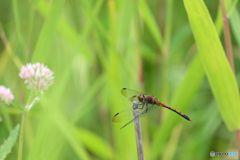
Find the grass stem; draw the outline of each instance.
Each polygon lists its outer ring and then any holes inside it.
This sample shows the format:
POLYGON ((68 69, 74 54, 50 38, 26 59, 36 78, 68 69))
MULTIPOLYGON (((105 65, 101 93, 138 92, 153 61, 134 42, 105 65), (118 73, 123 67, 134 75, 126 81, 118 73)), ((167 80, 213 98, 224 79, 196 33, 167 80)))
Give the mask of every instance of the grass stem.
POLYGON ((25 124, 27 115, 27 111, 25 108, 25 112, 24 110, 21 122, 21 126, 19 138, 19 142, 18 155, 18 160, 22 160, 23 145, 24 132, 25 124))
POLYGON ((220 0, 221 10, 222 10, 223 22, 224 37, 226 50, 227 57, 230 65, 232 69, 233 73, 235 73, 234 65, 233 56, 232 49, 231 38, 229 26, 229 23, 225 8, 224 1, 225 0, 220 0))

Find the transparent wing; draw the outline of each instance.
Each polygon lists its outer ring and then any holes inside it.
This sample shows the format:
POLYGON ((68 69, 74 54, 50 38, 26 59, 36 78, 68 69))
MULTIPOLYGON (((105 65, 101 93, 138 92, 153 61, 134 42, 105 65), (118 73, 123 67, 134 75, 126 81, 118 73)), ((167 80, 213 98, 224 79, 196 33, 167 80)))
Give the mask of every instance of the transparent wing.
MULTIPOLYGON (((133 119, 133 113, 132 109, 134 108, 130 107, 122 111, 117 113, 113 116, 112 121, 112 122, 116 123, 114 122, 123 122, 128 121, 132 119, 133 119)), ((145 111, 146 110, 146 106, 139 105, 138 108, 139 106, 139 114, 145 111)))
POLYGON ((133 115, 132 107, 130 107, 127 109, 117 113, 117 115, 116 113, 112 119, 113 122, 123 122, 127 121, 127 122, 123 127, 122 125, 121 129, 127 126, 133 122, 134 122, 134 119, 140 116, 140 118, 145 117, 145 115, 148 115, 160 109, 160 107, 156 105, 149 105, 148 103, 148 110, 145 104, 144 106, 140 105, 138 106, 139 108, 139 113, 135 118, 133 115))
POLYGON ((140 94, 144 94, 145 96, 149 95, 151 95, 145 92, 140 92, 133 90, 125 88, 124 87, 121 91, 121 93, 131 101, 133 102, 134 101, 139 101, 138 98, 138 97, 140 94))
POLYGON ((152 112, 159 110, 160 107, 156 105, 149 105, 149 103, 146 111, 146 106, 144 106, 144 109, 140 112, 139 113, 136 117, 133 118, 129 121, 123 126, 120 128, 123 129, 124 128, 133 122, 134 122, 134 120, 140 116, 140 117, 142 121, 143 116, 144 118, 145 116, 150 114, 150 116, 152 112))
POLYGON ((133 118, 132 109, 132 107, 131 107, 127 108, 127 109, 117 113, 113 116, 112 121, 113 122, 123 122, 133 118))

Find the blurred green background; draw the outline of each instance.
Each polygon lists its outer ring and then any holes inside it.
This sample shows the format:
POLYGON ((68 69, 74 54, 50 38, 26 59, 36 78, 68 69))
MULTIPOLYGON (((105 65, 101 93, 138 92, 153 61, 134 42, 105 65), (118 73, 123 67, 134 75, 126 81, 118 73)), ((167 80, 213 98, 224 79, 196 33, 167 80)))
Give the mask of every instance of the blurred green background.
MULTIPOLYGON (((44 94, 40 102, 33 107, 28 115, 24 138, 23 160, 74 160, 103 159, 129 160, 137 159, 137 155, 134 128, 132 124, 120 131, 120 127, 125 123, 115 124, 110 121, 114 114, 131 106, 131 103, 120 92, 122 88, 128 88, 153 94, 162 102, 188 115, 193 121, 189 122, 167 109, 161 109, 142 120, 142 129, 145 159, 162 159, 167 160, 176 159, 200 159, 218 159, 219 157, 210 158, 210 151, 221 152, 237 152, 237 147, 235 134, 227 129, 223 122, 198 56, 198 51, 192 33, 183 1, 175 0, 141 0, 137 1, 119 0, 48 0, 0 0, 0 36, 0 84, 10 88, 15 96, 14 103, 24 107, 29 93, 23 81, 18 76, 21 66, 29 62, 41 62, 48 66, 55 74, 55 82, 44 94)), ((240 40, 238 31, 240 27, 239 15, 240 5, 237 0, 233 0, 234 9, 237 15, 235 20, 230 21, 234 58, 237 82, 240 78, 240 40)), ((218 1, 204 0, 213 20, 220 19, 218 1)), ((9 106, 8 110, 10 114, 13 126, 20 124, 21 114, 14 106, 9 106)), ((9 134, 3 118, 0 124, 0 145, 9 134)), ((17 142, 6 160, 16 160, 18 147, 17 142)), ((220 36, 224 45, 222 32, 220 36)))

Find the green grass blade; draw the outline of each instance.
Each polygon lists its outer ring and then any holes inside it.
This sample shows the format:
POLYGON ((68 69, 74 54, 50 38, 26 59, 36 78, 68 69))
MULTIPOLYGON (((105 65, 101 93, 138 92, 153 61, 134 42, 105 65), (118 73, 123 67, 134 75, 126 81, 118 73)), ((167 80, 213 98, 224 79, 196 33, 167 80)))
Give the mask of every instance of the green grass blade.
POLYGON ((199 49, 202 62, 203 66, 215 98, 218 104, 221 115, 229 130, 240 129, 240 104, 238 88, 237 83, 229 64, 226 57, 222 46, 215 28, 208 11, 203 1, 201 0, 197 0, 193 2, 190 0, 184 0, 185 7, 188 15, 192 30, 199 49))
POLYGON ((5 141, 3 145, 1 145, 0 150, 0 160, 4 160, 6 157, 11 151, 17 139, 19 132, 19 125, 17 125, 11 132, 9 136, 6 141, 5 141))
POLYGON ((4 72, 7 65, 7 63, 9 60, 9 56, 6 50, 5 49, 2 53, 1 51, 0 62, 0 78, 2 78, 4 72))
MULTIPOLYGON (((184 113, 190 105, 194 98, 202 83, 204 75, 204 73, 200 59, 199 55, 196 55, 196 56, 192 61, 183 80, 174 95, 171 104, 171 106, 184 113)), ((168 114, 157 131, 154 136, 154 140, 152 146, 151 159, 156 159, 163 149, 165 145, 166 140, 169 138, 169 134, 172 130, 182 119, 181 117, 177 116, 172 112, 168 112, 168 114)), ((187 115, 194 121, 195 119, 191 115, 187 115)), ((184 120, 186 124, 190 125, 192 125, 187 122, 184 120)))
POLYGON ((16 28, 18 38, 21 38, 22 37, 21 28, 20 20, 18 8, 17 0, 13 0, 13 7, 14 17, 16 28))
POLYGON ((88 17, 92 24, 93 22, 96 30, 97 28, 98 33, 108 41, 111 42, 110 39, 110 38, 107 31, 106 30, 97 16, 96 14, 95 16, 91 6, 88 6, 90 5, 86 2, 88 1, 81 1, 79 0, 80 3, 82 7, 82 9, 88 17))
POLYGON ((240 25, 240 16, 238 10, 236 9, 232 14, 230 18, 230 22, 231 26, 232 29, 234 34, 233 34, 239 46, 240 46, 240 31, 239 33, 240 25))
POLYGON ((73 132, 74 133, 74 137, 77 137, 80 142, 89 150, 93 153, 102 158, 103 159, 113 159, 113 152, 110 146, 106 141, 102 140, 100 136, 99 136, 95 133, 91 132, 88 130, 80 128, 74 127, 73 132))
POLYGON ((139 3, 140 10, 140 14, 141 14, 144 20, 156 42, 161 51, 162 51, 163 47, 163 39, 160 31, 159 30, 159 26, 158 28, 157 22, 154 17, 147 5, 148 4, 144 1, 146 0, 140 0, 139 3))
POLYGON ((71 119, 72 122, 75 123, 79 121, 82 117, 85 114, 91 110, 93 106, 88 106, 88 105, 97 94, 102 86, 103 86, 105 81, 106 81, 106 77, 105 75, 101 75, 94 83, 89 89, 88 94, 87 92, 86 96, 82 102, 81 107, 78 108, 75 112, 71 119))
POLYGON ((238 0, 224 0, 225 8, 226 6, 227 16, 230 17, 231 17, 233 13, 235 10, 236 6, 238 2, 238 0))
MULTIPOLYGON (((88 45, 86 42, 87 35, 88 35, 93 27, 95 27, 93 21, 89 21, 87 24, 87 26, 83 28, 82 34, 79 34, 69 23, 64 17, 60 17, 57 26, 58 30, 66 43, 70 45, 75 50, 79 53, 83 55, 87 60, 92 61, 94 56, 89 49, 88 45)), ((38 5, 38 11, 43 15, 41 16, 47 17, 48 15, 48 11, 50 6, 47 2, 43 1, 40 1, 38 5)), ((101 5, 102 0, 100 2, 99 0, 94 8, 93 14, 96 15, 97 15, 102 4, 101 5)))
POLYGON ((12 126, 12 121, 10 117, 9 108, 7 105, 3 104, 1 107, 1 109, 2 109, 5 122, 6 125, 10 133, 10 131, 11 131, 13 127, 12 126))
POLYGON ((46 62, 47 56, 49 55, 49 51, 52 43, 51 43, 53 39, 53 36, 55 32, 59 16, 60 16, 63 5, 65 0, 55 0, 52 5, 52 7, 50 10, 49 16, 47 18, 45 22, 39 37, 34 53, 32 60, 34 62, 46 62))
POLYGON ((74 150, 77 156, 81 159, 90 160, 90 156, 89 155, 83 146, 82 143, 76 141, 76 136, 73 136, 72 132, 71 131, 73 127, 72 125, 68 125, 68 124, 65 118, 59 114, 58 115, 58 119, 56 120, 56 124, 59 129, 64 136, 68 141, 68 142, 71 146, 73 150, 74 150))

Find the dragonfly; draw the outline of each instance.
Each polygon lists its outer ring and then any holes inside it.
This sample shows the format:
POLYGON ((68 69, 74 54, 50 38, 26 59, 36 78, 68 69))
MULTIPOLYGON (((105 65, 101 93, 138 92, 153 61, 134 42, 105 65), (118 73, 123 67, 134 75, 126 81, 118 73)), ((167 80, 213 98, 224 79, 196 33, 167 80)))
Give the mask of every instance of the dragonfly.
POLYGON ((139 112, 137 115, 138 116, 133 117, 132 108, 132 107, 117 113, 113 116, 112 121, 113 122, 120 122, 124 121, 130 117, 131 120, 124 125, 121 129, 125 127, 134 121, 134 119, 140 116, 142 117, 144 115, 154 109, 157 108, 163 107, 168 109, 176 113, 184 118, 189 121, 192 121, 188 116, 180 112, 175 109, 168 106, 158 100, 155 96, 144 92, 140 92, 133 90, 125 88, 124 87, 121 91, 121 92, 124 96, 128 98, 129 101, 134 102, 132 101, 136 101, 138 102, 138 106, 139 112))

